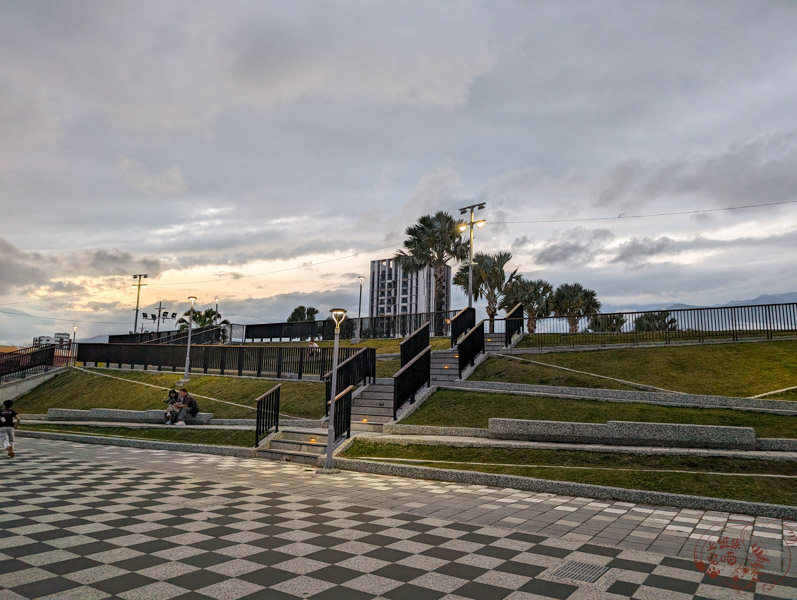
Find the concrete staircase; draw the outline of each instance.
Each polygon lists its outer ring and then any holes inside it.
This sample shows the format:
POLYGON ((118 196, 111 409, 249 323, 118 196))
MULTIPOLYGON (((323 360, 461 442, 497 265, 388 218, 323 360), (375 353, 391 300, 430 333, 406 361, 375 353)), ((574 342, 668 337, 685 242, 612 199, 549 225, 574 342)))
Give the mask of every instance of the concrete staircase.
POLYGON ((433 385, 452 381, 458 379, 459 373, 458 353, 455 348, 450 350, 438 350, 432 352, 431 361, 431 380, 433 385))
POLYGON ((265 445, 257 449, 258 457, 266 459, 312 465, 316 465, 318 458, 326 453, 327 445, 327 429, 309 429, 287 428, 279 431, 275 437, 265 442, 265 445))
POLYGON ((352 401, 352 408, 351 421, 353 430, 366 431, 376 431, 381 432, 383 424, 393 419, 393 403, 394 391, 392 378, 380 378, 373 383, 365 387, 352 401))

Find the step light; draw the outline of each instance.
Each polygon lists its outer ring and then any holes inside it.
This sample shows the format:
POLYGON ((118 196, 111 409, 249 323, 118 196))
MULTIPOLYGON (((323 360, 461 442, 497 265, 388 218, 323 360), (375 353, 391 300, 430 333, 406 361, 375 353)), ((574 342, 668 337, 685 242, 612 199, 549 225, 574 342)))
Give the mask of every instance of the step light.
POLYGON ((316 443, 316 438, 310 438, 310 443, 316 443))
POLYGON ((367 423, 368 422, 367 418, 363 418, 362 421, 363 423, 367 423))

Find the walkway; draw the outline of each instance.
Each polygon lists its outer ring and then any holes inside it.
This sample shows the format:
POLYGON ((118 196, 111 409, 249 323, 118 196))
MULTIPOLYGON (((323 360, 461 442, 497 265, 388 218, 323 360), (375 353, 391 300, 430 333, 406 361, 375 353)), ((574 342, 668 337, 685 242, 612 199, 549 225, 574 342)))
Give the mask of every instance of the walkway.
POLYGON ((322 476, 303 466, 249 459, 89 445, 20 438, 18 456, 12 461, 3 458, 4 493, 0 501, 0 598, 110 598, 241 598, 388 599, 462 598, 526 600, 544 598, 590 599, 790 598, 797 597, 797 571, 787 557, 797 539, 782 540, 797 524, 719 513, 675 509, 355 473, 322 476), (709 560, 705 539, 720 540, 715 554, 728 558, 733 541, 747 545, 749 532, 767 571, 790 570, 791 576, 762 573, 739 593, 733 590, 727 563, 716 563, 721 576, 712 578, 695 569, 694 554, 709 560), (598 580, 588 584, 553 574, 562 566, 573 562, 591 565, 598 580))

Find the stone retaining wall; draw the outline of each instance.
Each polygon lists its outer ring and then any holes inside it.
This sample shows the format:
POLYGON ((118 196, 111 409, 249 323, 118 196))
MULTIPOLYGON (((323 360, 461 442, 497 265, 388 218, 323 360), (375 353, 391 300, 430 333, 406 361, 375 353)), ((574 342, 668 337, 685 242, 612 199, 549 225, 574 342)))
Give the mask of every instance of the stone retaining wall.
POLYGON ((758 447, 753 427, 736 427, 616 421, 610 421, 605 424, 526 420, 489 418, 488 437, 495 439, 505 439, 535 441, 553 441, 569 443, 670 447, 710 448, 754 450, 758 447))
MULTIPOLYGON (((47 420, 66 421, 97 421, 164 424, 165 406, 163 410, 159 409, 143 411, 138 411, 98 408, 93 408, 89 410, 67 409, 49 408, 47 414, 47 420)), ((188 418, 187 424, 208 424, 213 417, 213 413, 200 413, 197 416, 188 418)))

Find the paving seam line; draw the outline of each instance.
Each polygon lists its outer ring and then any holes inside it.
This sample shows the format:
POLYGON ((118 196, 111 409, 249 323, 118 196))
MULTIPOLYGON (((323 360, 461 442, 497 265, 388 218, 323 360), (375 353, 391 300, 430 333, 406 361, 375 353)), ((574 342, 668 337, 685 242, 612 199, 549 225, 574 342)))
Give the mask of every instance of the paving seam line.
MULTIPOLYGON (((82 367, 73 366, 73 368, 79 371, 97 376, 104 377, 124 382, 137 384, 162 390, 168 391, 173 388, 166 387, 114 376, 89 370, 82 367)), ((201 395, 193 393, 192 395, 196 397, 247 409, 256 411, 257 408, 215 398, 201 395)), ((284 416, 293 419, 300 419, 302 418, 280 412, 280 416, 284 416)))
POLYGON ((653 386, 601 375, 569 368, 561 366, 517 357, 512 355, 508 355, 495 352, 495 356, 512 359, 533 364, 585 375, 610 380, 644 390, 652 390, 669 393, 679 394, 683 392, 680 392, 666 389, 653 386))

